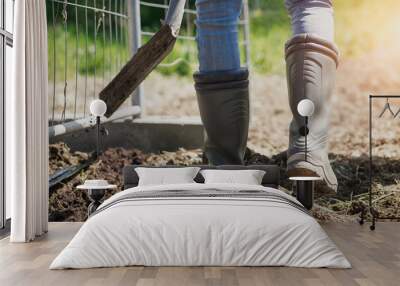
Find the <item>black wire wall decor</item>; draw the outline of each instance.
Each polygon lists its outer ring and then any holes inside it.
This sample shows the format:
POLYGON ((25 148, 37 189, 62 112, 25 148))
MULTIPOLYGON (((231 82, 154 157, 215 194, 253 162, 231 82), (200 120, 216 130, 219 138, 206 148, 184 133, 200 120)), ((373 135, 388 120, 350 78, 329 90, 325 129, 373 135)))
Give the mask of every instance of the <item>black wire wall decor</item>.
POLYGON ((394 119, 400 114, 400 109, 395 112, 390 105, 389 99, 394 98, 400 99, 400 95, 370 95, 369 98, 369 192, 368 207, 363 209, 360 215, 360 219, 359 223, 362 224, 364 223, 366 214, 369 210, 372 220, 370 227, 371 230, 375 230, 377 220, 400 220, 400 217, 394 216, 380 216, 378 211, 374 208, 372 199, 373 189, 372 191, 373 185, 372 179, 373 177, 373 159, 372 155, 373 143, 373 137, 372 118, 373 100, 387 99, 383 109, 377 118, 381 118, 385 113, 389 112, 394 119))

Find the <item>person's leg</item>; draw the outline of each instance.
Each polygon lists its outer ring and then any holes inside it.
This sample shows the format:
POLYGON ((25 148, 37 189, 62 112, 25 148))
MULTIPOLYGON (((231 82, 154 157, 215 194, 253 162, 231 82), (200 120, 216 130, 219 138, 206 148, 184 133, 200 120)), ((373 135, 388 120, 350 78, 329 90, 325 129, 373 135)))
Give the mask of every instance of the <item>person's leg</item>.
POLYGON ((242 164, 247 141, 249 120, 248 70, 240 68, 240 58, 237 27, 242 4, 241 0, 196 0, 197 12, 197 40, 199 55, 199 71, 194 74, 195 85, 201 118, 207 134, 204 151, 209 163, 213 165, 232 164, 242 164))
POLYGON ((329 100, 333 92, 335 80, 335 75, 338 62, 338 50, 333 42, 334 34, 332 0, 286 0, 285 3, 291 17, 293 36, 286 44, 285 52, 287 67, 287 74, 289 101, 293 117, 290 127, 287 170, 289 176, 317 175, 323 178, 331 189, 337 190, 337 180, 329 162, 327 146, 330 113, 329 100), (314 114, 309 120, 309 129, 307 151, 308 151, 307 162, 305 158, 305 138, 299 130, 304 126, 304 118, 298 114, 297 105, 303 99, 311 99, 315 106, 314 114))
POLYGON ((197 32, 197 39, 199 63, 199 72, 234 70, 240 69, 240 56, 238 44, 238 31, 237 26, 240 14, 242 4, 242 0, 196 0, 197 18, 196 22, 197 32))
POLYGON ((290 16, 293 35, 308 34, 314 35, 329 42, 334 42, 334 12, 332 6, 332 0, 285 0, 285 4, 290 16))

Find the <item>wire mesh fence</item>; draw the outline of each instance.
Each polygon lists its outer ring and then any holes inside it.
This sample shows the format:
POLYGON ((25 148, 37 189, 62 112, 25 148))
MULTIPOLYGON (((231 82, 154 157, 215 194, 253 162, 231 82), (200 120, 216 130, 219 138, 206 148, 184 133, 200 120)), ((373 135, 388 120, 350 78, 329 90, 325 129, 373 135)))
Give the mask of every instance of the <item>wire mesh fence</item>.
MULTIPOLYGON (((90 101, 98 97, 99 93, 130 58, 132 54, 156 32, 160 26, 160 19, 163 19, 168 8, 168 0, 47 0, 48 35, 49 57, 49 102, 50 126, 88 117, 90 101)), ((196 17, 195 0, 188 0, 185 7, 185 14, 177 43, 174 50, 160 65, 157 70, 164 75, 179 74, 184 76, 192 73, 197 67, 197 52, 195 40, 195 27, 194 22, 196 17)), ((248 7, 247 0, 244 0, 243 12, 239 24, 244 62, 249 65, 249 40, 248 7)), ((139 87, 129 104, 142 105, 145 91, 139 87)))
POLYGON ((49 69, 50 98, 49 103, 51 124, 88 116, 88 105, 91 100, 97 97, 98 93, 120 69, 130 56, 128 45, 128 24, 127 1, 115 0, 72 0, 68 1, 54 0, 47 0, 48 25, 49 69))

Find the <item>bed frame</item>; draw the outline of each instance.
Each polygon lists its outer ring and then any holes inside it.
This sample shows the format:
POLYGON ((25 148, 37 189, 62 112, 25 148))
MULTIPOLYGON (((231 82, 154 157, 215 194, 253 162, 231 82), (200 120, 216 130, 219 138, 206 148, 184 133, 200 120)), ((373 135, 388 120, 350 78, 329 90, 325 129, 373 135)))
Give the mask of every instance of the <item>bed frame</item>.
MULTIPOLYGON (((231 165, 211 166, 205 165, 196 165, 196 167, 200 167, 202 169, 210 169, 233 170, 243 170, 254 169, 267 171, 262 180, 262 185, 267 187, 278 188, 280 180, 280 168, 275 165, 247 165, 249 166, 231 165)), ((150 166, 134 165, 128 165, 123 168, 123 189, 126 189, 134 187, 138 185, 139 178, 134 168, 141 167, 154 167, 150 166)), ((204 183, 204 179, 200 173, 194 178, 197 183, 204 183)), ((155 167, 157 168, 166 168, 164 167, 173 168, 187 167, 185 166, 178 166, 166 165, 168 166, 155 167)))

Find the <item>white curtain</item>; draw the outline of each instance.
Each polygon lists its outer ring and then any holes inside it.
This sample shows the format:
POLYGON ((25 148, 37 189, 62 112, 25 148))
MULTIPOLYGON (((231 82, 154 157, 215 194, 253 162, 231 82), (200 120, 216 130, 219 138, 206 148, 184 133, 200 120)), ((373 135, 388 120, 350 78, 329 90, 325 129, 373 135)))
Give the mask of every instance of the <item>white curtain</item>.
POLYGON ((47 82, 47 32, 45 0, 15 0, 14 64, 15 62, 13 77, 14 93, 6 97, 7 110, 6 115, 6 164, 7 168, 6 181, 6 186, 11 189, 11 233, 10 242, 28 242, 43 234, 48 228, 48 135, 47 82))

